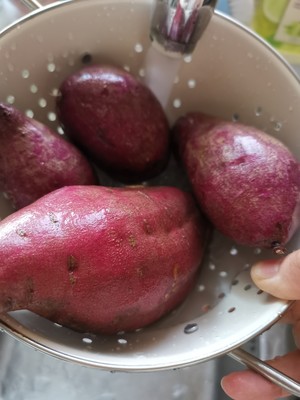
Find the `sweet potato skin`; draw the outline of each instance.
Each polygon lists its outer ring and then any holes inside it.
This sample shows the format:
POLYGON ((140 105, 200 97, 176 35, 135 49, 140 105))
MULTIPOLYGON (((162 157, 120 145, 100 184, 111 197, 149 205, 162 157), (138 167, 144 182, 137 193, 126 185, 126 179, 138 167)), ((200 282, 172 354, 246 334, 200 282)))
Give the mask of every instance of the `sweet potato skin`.
POLYGON ((272 248, 286 244, 299 226, 300 216, 299 200, 300 190, 300 170, 299 163, 288 148, 277 139, 255 128, 238 123, 229 122, 201 113, 191 113, 178 119, 173 128, 173 136, 176 150, 186 171, 200 206, 215 227, 225 235, 230 237, 236 242, 243 245, 272 248))
POLYGON ((73 144, 69 143, 59 135, 43 124, 28 117, 13 106, 0 103, 0 190, 4 192, 14 208, 19 209, 33 202, 47 193, 66 185, 91 185, 97 183, 97 177, 90 163, 73 144))
POLYGON ((162 107, 152 92, 135 77, 123 69, 109 65, 94 65, 85 67, 69 76, 60 84, 60 94, 57 99, 57 114, 67 134, 100 168, 105 170, 121 181, 128 183, 140 182, 157 175, 165 168, 170 152, 170 133, 168 121, 162 107))
POLYGON ((205 224, 191 196, 181 190, 169 187, 127 188, 109 188, 98 186, 71 186, 54 191, 27 207, 14 213, 0 223, 0 255, 3 262, 0 267, 0 303, 2 311, 28 309, 51 320, 79 331, 101 332, 111 334, 121 331, 131 331, 154 322, 181 303, 192 288, 203 255, 206 236, 205 224))

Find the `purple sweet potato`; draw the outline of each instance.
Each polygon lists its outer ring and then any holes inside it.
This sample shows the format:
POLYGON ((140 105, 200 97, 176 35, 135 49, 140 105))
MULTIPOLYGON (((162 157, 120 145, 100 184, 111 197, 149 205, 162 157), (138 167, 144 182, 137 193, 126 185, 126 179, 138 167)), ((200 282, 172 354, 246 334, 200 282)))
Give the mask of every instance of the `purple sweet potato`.
POLYGON ((196 274, 202 259, 206 237, 206 226, 192 196, 178 189, 170 187, 152 187, 112 188, 97 186, 69 186, 53 192, 9 216, 0 223, 0 312, 27 309, 51 320, 78 331, 113 334, 119 331, 131 331, 145 326, 157 320, 181 303, 194 285, 196 274))
POLYGON ((299 225, 299 205, 300 171, 299 164, 288 148, 275 138, 255 128, 214 118, 204 114, 199 113, 183 116, 176 122, 173 130, 174 138, 180 158, 189 178, 195 194, 202 209, 217 229, 240 244, 270 248, 274 247, 277 252, 285 251, 283 247, 291 237, 299 225))
POLYGON ((60 94, 57 99, 57 106, 58 116, 61 121, 68 136, 93 159, 97 165, 122 181, 131 183, 141 181, 157 175, 165 168, 170 152, 170 135, 168 122, 164 112, 159 102, 152 92, 132 75, 124 70, 111 66, 94 65, 84 68, 67 77, 60 85, 60 94))
POLYGON ((14 107, 0 103, 0 191, 4 192, 12 204, 14 208, 19 209, 33 202, 42 196, 54 190, 67 185, 91 185, 97 183, 96 175, 89 162, 74 145, 68 142, 59 135, 55 133, 46 126, 35 120, 30 118, 14 107))

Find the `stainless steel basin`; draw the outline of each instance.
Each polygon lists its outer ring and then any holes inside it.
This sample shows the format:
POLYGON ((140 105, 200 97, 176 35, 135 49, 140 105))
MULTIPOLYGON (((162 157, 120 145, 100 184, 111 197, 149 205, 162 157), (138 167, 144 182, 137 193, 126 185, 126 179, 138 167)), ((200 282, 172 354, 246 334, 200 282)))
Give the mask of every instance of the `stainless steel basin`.
MULTIPOLYGON (((145 373, 125 373, 121 372, 113 373, 93 368, 86 367, 57 359, 34 349, 28 345, 16 340, 5 333, 0 333, 0 400, 80 400, 84 399, 95 400, 217 400, 224 400, 228 399, 220 387, 220 378, 230 372, 242 369, 242 367, 226 355, 208 362, 176 370, 145 373)), ((267 358, 284 353, 292 347, 289 330, 283 326, 277 325, 256 339, 246 344, 245 348, 252 353, 260 357, 267 358)), ((288 399, 296 399, 292 397, 288 399)))

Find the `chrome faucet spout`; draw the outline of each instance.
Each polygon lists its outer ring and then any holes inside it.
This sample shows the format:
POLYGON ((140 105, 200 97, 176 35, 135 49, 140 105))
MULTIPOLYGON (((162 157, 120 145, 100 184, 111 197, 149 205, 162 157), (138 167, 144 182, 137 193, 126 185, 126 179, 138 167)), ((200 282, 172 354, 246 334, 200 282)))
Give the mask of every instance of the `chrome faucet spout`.
POLYGON ((213 14, 217 0, 157 0, 157 2, 152 21, 150 34, 151 39, 161 45, 165 50, 177 53, 187 54, 193 51, 199 39, 205 30, 213 14))

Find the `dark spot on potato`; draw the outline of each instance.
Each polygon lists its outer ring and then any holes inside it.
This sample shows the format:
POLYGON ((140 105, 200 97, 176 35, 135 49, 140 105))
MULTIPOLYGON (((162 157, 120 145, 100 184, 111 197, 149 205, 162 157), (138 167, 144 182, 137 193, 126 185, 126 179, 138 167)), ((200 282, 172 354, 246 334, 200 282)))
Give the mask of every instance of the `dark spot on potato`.
POLYGON ((16 231, 17 235, 19 235, 21 237, 26 237, 27 236, 25 231, 22 229, 18 228, 16 231))
POLYGON ((26 290, 27 296, 27 302, 30 303, 33 301, 33 296, 35 291, 34 287, 34 283, 32 279, 30 278, 28 278, 26 282, 26 286, 27 292, 26 290))
POLYGON ((73 272, 70 272, 69 277, 70 282, 72 286, 75 285, 76 281, 76 277, 74 276, 73 272))
POLYGON ((143 222, 143 229, 145 232, 145 233, 150 235, 151 234, 154 232, 153 228, 148 221, 144 219, 143 222))
POLYGON ((69 272, 72 272, 78 268, 78 261, 73 255, 69 255, 67 261, 67 267, 69 272))
POLYGON ((140 266, 136 269, 137 275, 137 276, 142 278, 143 277, 144 277, 146 271, 146 267, 142 265, 140 266))
POLYGON ((137 243, 136 238, 132 235, 130 235, 129 240, 128 238, 130 246, 134 248, 135 246, 136 248, 137 243))
POLYGON ((50 212, 49 215, 50 221, 53 223, 57 223, 58 221, 58 219, 56 215, 52 212, 50 212))
POLYGON ((10 297, 6 297, 8 298, 4 299, 3 305, 3 309, 4 311, 8 311, 13 309, 13 305, 14 303, 12 298, 10 297))

